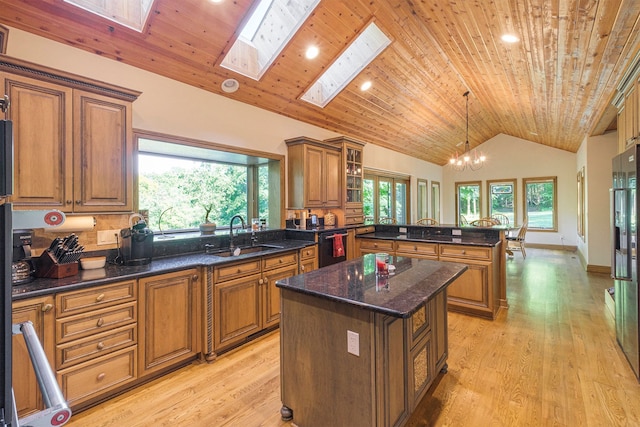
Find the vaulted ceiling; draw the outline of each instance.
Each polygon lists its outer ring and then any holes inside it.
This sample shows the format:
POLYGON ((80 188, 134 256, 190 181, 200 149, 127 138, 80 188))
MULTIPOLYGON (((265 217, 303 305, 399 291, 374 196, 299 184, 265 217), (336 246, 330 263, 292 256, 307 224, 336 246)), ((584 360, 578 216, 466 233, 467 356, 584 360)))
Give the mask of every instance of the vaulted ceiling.
POLYGON ((174 79, 205 90, 441 165, 446 161, 465 139, 465 91, 469 91, 469 140, 472 148, 501 133, 576 153, 585 136, 601 134, 615 123, 615 110, 610 104, 624 71, 640 48, 640 1, 634 0, 323 0, 258 82, 219 66, 255 4, 250 0, 224 0, 218 4, 207 0, 154 0, 149 20, 141 34, 59 0, 0 0, 0 23, 23 30, 174 79), (299 98, 371 20, 392 39, 392 43, 323 109, 299 98), (235 93, 223 92, 220 84, 229 77, 238 80, 241 88, 235 93), (320 55, 311 61, 303 54, 310 43, 320 47, 320 55), (509 45, 500 40, 504 33, 516 34, 521 41, 509 45), (359 89, 364 79, 373 81, 372 88, 364 92, 359 89))

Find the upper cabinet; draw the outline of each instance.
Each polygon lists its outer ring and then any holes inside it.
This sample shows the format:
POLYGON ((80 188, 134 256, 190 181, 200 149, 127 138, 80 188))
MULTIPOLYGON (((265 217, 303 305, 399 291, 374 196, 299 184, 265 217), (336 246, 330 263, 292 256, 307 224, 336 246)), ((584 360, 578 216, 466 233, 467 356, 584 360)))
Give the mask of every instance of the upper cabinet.
POLYGON ((289 209, 326 208, 340 208, 342 204, 342 155, 341 148, 306 137, 300 137, 285 141, 288 147, 288 205, 289 209))
POLYGON ((323 141, 329 143, 341 148, 343 160, 341 167, 341 172, 345 183, 342 196, 344 201, 344 205, 339 213, 339 223, 343 225, 351 225, 364 223, 363 199, 363 180, 364 176, 363 149, 365 143, 346 137, 339 137, 323 141))
POLYGON ((14 122, 14 190, 11 199, 16 209, 58 209, 67 213, 108 212, 128 212, 133 210, 132 101, 141 93, 57 71, 10 58, 3 57, 0 61, 0 83, 11 104, 6 117, 14 122))
POLYGON ((618 150, 620 153, 626 150, 630 146, 639 142, 640 136, 640 98, 639 94, 640 76, 640 56, 633 61, 632 65, 626 72, 617 88, 618 92, 613 102, 618 110, 617 119, 618 143, 618 150))

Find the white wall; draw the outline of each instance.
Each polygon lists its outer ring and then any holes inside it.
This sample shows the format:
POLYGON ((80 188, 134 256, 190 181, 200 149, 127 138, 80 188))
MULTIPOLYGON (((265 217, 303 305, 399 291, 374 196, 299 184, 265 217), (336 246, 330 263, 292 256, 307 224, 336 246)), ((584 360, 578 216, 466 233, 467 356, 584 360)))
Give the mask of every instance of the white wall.
POLYGON ((477 171, 467 171, 458 172, 447 166, 443 167, 443 209, 445 222, 453 224, 455 220, 455 182, 474 181, 482 181, 481 194, 483 215, 488 212, 486 192, 486 181, 500 179, 517 179, 517 221, 519 225, 524 217, 522 178, 549 177, 557 177, 558 232, 536 232, 530 230, 527 234, 527 242, 540 244, 563 245, 561 237, 564 237, 564 245, 577 246, 576 219, 577 209, 576 154, 546 146, 503 134, 500 134, 480 145, 480 149, 488 157, 485 166, 477 171))
POLYGON ((611 258, 609 200, 609 188, 611 188, 612 160, 617 153, 617 132, 611 132, 605 135, 588 138, 581 146, 577 154, 578 158, 576 172, 585 166, 585 186, 586 190, 585 203, 585 213, 586 233, 585 240, 578 239, 578 248, 587 264, 591 266, 610 266, 611 258))
MULTIPOLYGON (((322 139, 335 137, 339 134, 221 96, 112 60, 36 36, 10 27, 7 55, 35 63, 140 91, 142 95, 133 103, 133 124, 134 128, 272 153, 286 155, 285 139, 301 136, 322 139)), ((412 175, 412 211, 416 211, 416 177, 432 180, 442 181, 442 167, 415 158, 377 146, 366 144, 365 149, 364 166, 383 170, 412 175)))

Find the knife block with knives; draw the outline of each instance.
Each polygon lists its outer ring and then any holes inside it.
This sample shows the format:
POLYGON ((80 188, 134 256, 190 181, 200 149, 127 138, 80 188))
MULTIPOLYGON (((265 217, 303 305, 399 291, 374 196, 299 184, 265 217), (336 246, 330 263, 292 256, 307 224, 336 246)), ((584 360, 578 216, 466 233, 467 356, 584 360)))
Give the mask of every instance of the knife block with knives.
POLYGON ((50 247, 43 252, 38 259, 36 273, 36 277, 54 278, 58 279, 75 275, 79 272, 78 261, 84 252, 84 247, 78 244, 78 238, 74 233, 64 238, 56 237, 51 244, 50 247))

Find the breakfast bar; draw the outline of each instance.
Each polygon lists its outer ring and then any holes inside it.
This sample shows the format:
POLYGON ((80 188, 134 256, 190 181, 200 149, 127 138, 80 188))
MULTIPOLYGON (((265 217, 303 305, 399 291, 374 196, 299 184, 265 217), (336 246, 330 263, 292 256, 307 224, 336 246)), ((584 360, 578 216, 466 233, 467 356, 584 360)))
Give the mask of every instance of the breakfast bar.
POLYGON ((397 256, 389 256, 391 269, 388 276, 376 275, 375 254, 368 254, 358 258, 278 281, 281 294, 281 375, 282 419, 294 421, 299 426, 326 425, 375 426, 400 426, 404 424, 439 372, 447 371, 447 305, 446 290, 468 267, 463 264, 397 256))

